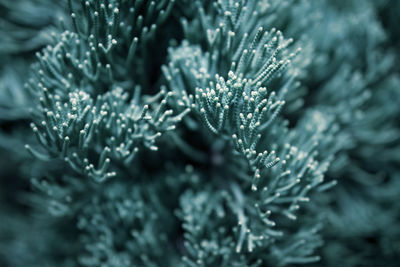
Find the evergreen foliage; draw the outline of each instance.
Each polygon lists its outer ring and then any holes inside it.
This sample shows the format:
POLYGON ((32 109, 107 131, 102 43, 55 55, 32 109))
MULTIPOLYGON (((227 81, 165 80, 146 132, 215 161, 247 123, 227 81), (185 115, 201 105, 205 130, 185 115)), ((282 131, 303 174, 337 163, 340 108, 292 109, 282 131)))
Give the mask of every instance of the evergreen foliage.
POLYGON ((0 68, 0 266, 290 266, 304 264, 318 266, 396 266, 400 259, 400 123, 400 94, 398 21, 399 3, 389 0, 348 1, 326 0, 317 1, 297 0, 160 0, 70 0, 64 1, 0 0, 0 54, 3 63, 0 68))

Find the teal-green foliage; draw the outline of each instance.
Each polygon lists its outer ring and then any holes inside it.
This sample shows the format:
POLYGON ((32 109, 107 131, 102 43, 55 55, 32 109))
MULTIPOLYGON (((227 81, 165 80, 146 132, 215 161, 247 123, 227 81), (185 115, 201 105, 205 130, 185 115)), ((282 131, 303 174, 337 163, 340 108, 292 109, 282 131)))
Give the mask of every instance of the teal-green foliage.
POLYGON ((321 266, 395 266, 400 259, 400 119, 399 38, 397 14, 400 10, 397 1, 383 0, 358 1, 252 0, 160 0, 70 0, 66 1, 0 0, 0 54, 2 61, 0 68, 0 266, 290 266, 301 264, 321 266))

